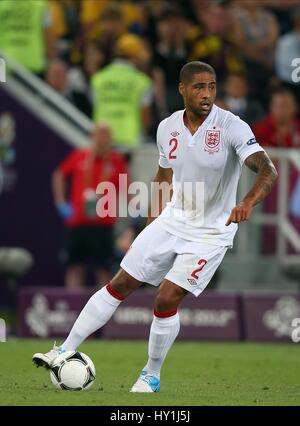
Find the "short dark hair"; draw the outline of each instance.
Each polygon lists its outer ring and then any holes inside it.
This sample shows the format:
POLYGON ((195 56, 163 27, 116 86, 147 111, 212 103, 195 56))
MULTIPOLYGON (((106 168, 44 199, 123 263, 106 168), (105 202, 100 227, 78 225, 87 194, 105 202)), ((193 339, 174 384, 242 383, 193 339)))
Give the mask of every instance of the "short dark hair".
POLYGON ((164 21, 168 20, 172 18, 183 18, 183 14, 180 8, 175 5, 172 5, 168 4, 164 7, 163 7, 161 11, 157 17, 157 22, 164 21))
POLYGON ((248 81, 247 75, 242 71, 234 71, 229 73, 228 73, 225 78, 225 82, 226 81, 231 77, 237 77, 242 79, 248 81))
POLYGON ((115 2, 112 2, 106 6, 103 10, 101 14, 101 20, 110 20, 119 21, 123 19, 122 11, 119 4, 115 2))
POLYGON ((272 90, 272 91, 270 95, 270 100, 272 100, 275 96, 282 95, 287 95, 292 96, 295 100, 295 96, 293 92, 288 88, 284 86, 279 86, 272 90))
POLYGON ((180 82, 186 83, 190 81, 192 78, 194 74, 205 73, 209 73, 213 75, 216 79, 216 73, 213 67, 210 65, 204 62, 198 61, 193 61, 185 64, 182 68, 180 72, 180 82))

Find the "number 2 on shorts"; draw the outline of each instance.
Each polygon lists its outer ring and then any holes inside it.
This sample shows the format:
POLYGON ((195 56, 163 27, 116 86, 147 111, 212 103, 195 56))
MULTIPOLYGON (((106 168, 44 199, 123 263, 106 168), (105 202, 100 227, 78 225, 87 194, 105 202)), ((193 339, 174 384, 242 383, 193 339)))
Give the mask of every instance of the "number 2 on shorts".
POLYGON ((191 274, 192 277, 196 279, 198 279, 199 278, 197 274, 203 269, 207 262, 208 261, 204 259, 200 259, 198 262, 199 268, 195 269, 191 274))

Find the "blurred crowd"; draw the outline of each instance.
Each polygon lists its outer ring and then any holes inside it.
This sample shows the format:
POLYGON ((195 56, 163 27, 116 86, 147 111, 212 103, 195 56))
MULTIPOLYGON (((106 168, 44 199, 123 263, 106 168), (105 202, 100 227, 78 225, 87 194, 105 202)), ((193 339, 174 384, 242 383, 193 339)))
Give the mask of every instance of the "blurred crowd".
MULTIPOLYGON (((174 0, 25 0, 1 0, 0 7, 1 26, 0 31, 0 49, 16 59, 32 71, 44 78, 46 82, 88 116, 97 121, 106 121, 112 128, 114 143, 129 148, 136 146, 144 135, 153 140, 158 122, 174 111, 183 107, 177 88, 179 71, 185 62, 195 60, 207 61, 216 69, 219 85, 218 105, 239 115, 252 126, 268 115, 273 117, 262 126, 274 126, 274 100, 271 94, 285 87, 286 100, 292 113, 300 99, 300 88, 297 79, 297 62, 293 68, 292 61, 300 56, 300 6, 298 0, 174 0), (18 37, 22 38, 22 31, 26 31, 27 39, 31 37, 31 42, 15 44, 18 37), (14 38, 8 33, 14 29, 14 38), (22 20, 22 25, 18 25, 18 19, 22 20)), ((275 136, 260 141, 266 145, 299 146, 299 123, 295 122, 294 135, 288 134, 291 123, 285 123, 275 136)), ((261 125, 257 132, 261 135, 261 125)))
MULTIPOLYGON (((157 124, 172 112, 183 108, 182 98, 177 91, 179 71, 187 61, 199 60, 210 63, 216 70, 218 82, 217 105, 238 115, 250 125, 260 143, 266 147, 300 148, 300 0, 62 0, 0 0, 0 50, 33 72, 100 126, 95 128, 91 138, 94 144, 89 150, 76 152, 57 169, 54 184, 55 201, 59 212, 66 221, 72 220, 72 205, 68 205, 63 189, 64 179, 73 174, 75 180, 76 164, 86 160, 93 174, 87 187, 94 189, 102 169, 95 159, 95 146, 108 139, 108 146, 105 156, 101 155, 101 164, 108 164, 111 170, 126 169, 126 164, 109 152, 112 146, 118 146, 126 151, 139 145, 142 140, 154 142, 157 124)), ((69 247, 68 255, 72 265, 81 265, 84 260, 79 242, 93 240, 85 235, 73 233, 66 243, 69 247)), ((292 214, 300 231, 300 179, 294 169, 291 175, 292 214)), ((81 287, 81 269, 70 269, 66 284, 71 287, 81 287)), ((264 206, 265 210, 273 212, 276 204, 276 190, 264 206)), ((121 252, 126 251, 135 233, 120 240, 121 252)), ((274 249, 274 229, 265 241, 270 245, 264 249, 266 254, 274 249)), ((95 218, 86 213, 78 225, 95 224, 95 218)), ((103 258, 99 264, 99 276, 107 273, 109 260, 103 265, 103 258)), ((106 232, 115 224, 103 224, 106 232)), ((87 197, 84 209, 91 202, 87 197)), ((96 246, 89 249, 97 251, 96 246)))

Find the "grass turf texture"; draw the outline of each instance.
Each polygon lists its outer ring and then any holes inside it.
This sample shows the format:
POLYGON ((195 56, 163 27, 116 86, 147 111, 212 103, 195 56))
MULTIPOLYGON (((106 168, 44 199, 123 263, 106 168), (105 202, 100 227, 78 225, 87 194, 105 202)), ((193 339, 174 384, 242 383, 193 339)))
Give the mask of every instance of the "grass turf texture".
POLYGON ((32 353, 39 351, 48 351, 54 342, 42 340, 11 340, 5 343, 0 343, 0 405, 112 405, 116 406, 129 405, 200 405, 300 405, 300 384, 299 367, 300 345, 294 344, 209 343, 175 343, 169 354, 162 371, 162 388, 159 394, 131 394, 129 390, 146 360, 147 342, 109 341, 88 341, 79 348, 91 357, 95 364, 97 373, 95 382, 90 390, 77 392, 56 390, 50 381, 49 372, 42 368, 38 369, 31 364, 32 353))

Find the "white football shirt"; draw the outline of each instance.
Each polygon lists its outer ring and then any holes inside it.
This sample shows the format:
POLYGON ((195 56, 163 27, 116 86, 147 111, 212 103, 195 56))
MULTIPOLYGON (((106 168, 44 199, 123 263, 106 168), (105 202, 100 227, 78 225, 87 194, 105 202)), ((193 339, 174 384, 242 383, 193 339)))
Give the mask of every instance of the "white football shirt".
POLYGON ((159 165, 164 168, 173 168, 173 197, 157 219, 163 228, 171 233, 187 240, 208 243, 223 246, 232 246, 234 236, 237 230, 237 224, 230 224, 226 228, 225 224, 232 210, 236 205, 236 194, 243 163, 248 156, 264 149, 256 142, 255 137, 248 124, 230 112, 213 105, 210 113, 193 136, 183 122, 184 110, 177 111, 160 123, 157 132, 157 143, 160 155, 159 160, 159 165))

